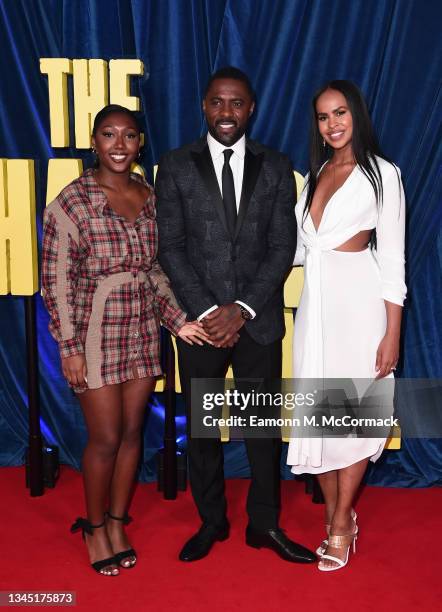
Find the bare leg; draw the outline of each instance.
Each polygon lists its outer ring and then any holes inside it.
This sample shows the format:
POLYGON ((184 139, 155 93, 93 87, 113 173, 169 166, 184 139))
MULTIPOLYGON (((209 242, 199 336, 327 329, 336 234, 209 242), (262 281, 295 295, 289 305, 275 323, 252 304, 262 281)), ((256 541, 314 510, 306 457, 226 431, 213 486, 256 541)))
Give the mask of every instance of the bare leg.
MULTIPOLYGON (((337 470, 337 477, 338 493, 336 507, 332 520, 330 533, 333 535, 347 535, 354 533, 354 522, 351 515, 351 511, 353 506, 353 501, 359 487, 368 463, 368 459, 364 459, 356 463, 343 469, 337 470)), ((325 553, 337 557, 344 560, 346 555, 346 550, 341 548, 335 548, 328 546, 325 553)), ((330 560, 324 559, 321 563, 325 566, 334 566, 338 564, 330 560)))
MULTIPOLYGON (((78 395, 83 412, 88 432, 88 441, 82 458, 82 468, 88 520, 95 525, 102 523, 107 505, 108 495, 116 458, 121 439, 122 419, 122 396, 121 385, 108 385, 98 389, 90 390, 78 395)), ((88 549, 91 563, 114 555, 105 528, 93 530, 93 537, 86 535, 86 542, 88 549)), ((119 573, 115 565, 104 568, 103 573, 119 573)))
POLYGON ((331 470, 331 471, 320 474, 316 476, 320 485, 325 501, 325 524, 331 525, 332 520, 336 507, 338 495, 338 474, 337 470, 331 470))
MULTIPOLYGON (((141 432, 147 408, 148 399, 155 386, 155 378, 146 377, 142 379, 135 379, 122 384, 123 409, 121 442, 115 464, 111 485, 109 513, 117 517, 123 517, 127 510, 135 474, 139 461, 141 441, 141 432)), ((107 529, 114 553, 125 551, 131 547, 124 531, 123 522, 107 518, 107 529)), ((136 557, 129 557, 121 562, 123 566, 129 567, 135 563, 136 557)))

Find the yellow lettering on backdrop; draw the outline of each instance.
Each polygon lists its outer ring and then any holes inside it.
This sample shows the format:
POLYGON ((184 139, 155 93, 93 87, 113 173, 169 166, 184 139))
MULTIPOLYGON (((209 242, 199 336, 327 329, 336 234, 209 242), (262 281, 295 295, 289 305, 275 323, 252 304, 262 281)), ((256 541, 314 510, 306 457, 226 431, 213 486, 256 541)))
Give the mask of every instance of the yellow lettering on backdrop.
POLYGON ((398 427, 394 426, 392 432, 392 436, 387 440, 386 445, 386 449, 391 450, 399 450, 401 447, 401 429, 399 425, 398 427))
MULTIPOLYGON (((298 308, 300 298, 304 279, 302 267, 297 267, 292 269, 284 285, 284 304, 286 309, 298 308)), ((304 184, 304 179, 300 173, 296 171, 294 171, 297 193, 298 200, 304 184)), ((290 359, 283 360, 283 377, 291 377, 292 368, 291 361, 291 350, 290 352, 290 359)), ((291 329, 293 329, 293 320, 291 323, 291 329)), ((286 325, 287 323, 287 310, 286 312, 286 325)), ((288 334, 286 333, 286 339, 288 334)))
POLYGON ((110 99, 111 103, 125 106, 131 110, 136 111, 140 110, 140 102, 138 97, 130 95, 130 75, 140 76, 144 74, 144 65, 139 59, 123 60, 110 60, 109 65, 109 92, 108 88, 108 69, 106 61, 99 59, 86 60, 82 59, 71 60, 67 58, 40 58, 40 72, 48 76, 51 142, 52 147, 66 147, 70 146, 69 133, 69 120, 67 86, 67 75, 73 74, 74 82, 74 103, 76 148, 89 148, 91 127, 96 114, 110 99))
POLYGON ((72 73, 72 61, 66 58, 40 58, 40 70, 42 74, 47 74, 48 78, 50 121, 51 146, 55 147, 67 147, 70 145, 69 134, 69 118, 67 88, 67 75, 72 73))
POLYGON ((296 184, 297 196, 298 200, 304 185, 304 178, 300 173, 295 170, 293 172, 296 184))
POLYGON ((0 294, 4 295, 10 293, 14 295, 33 295, 38 289, 37 241, 36 236, 36 218, 34 164, 33 160, 9 160, 1 159, 0 164, 0 294))
POLYGON ((129 75, 135 75, 140 76, 144 74, 144 65, 139 59, 132 59, 130 60, 111 60, 109 63, 109 72, 110 82, 109 86, 110 100, 111 104, 117 104, 124 106, 133 111, 140 111, 140 102, 138 97, 130 96, 130 88, 129 75))
POLYGON ((48 165, 47 184, 46 201, 46 205, 52 202, 62 190, 62 189, 74 180, 79 177, 83 170, 83 162, 79 159, 50 159, 48 165))
POLYGON ((73 59, 74 98, 75 134, 76 147, 86 149, 91 147, 91 134, 93 121, 99 110, 108 104, 108 70, 106 61, 99 59, 86 60, 80 59, 73 59))

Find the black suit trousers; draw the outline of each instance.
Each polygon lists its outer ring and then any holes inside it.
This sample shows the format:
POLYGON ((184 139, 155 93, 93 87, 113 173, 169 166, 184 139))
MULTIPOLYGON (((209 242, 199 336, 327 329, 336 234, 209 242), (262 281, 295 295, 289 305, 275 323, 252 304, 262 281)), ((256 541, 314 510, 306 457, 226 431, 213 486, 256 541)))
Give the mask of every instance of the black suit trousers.
MULTIPOLYGON (((222 442, 218 439, 192 439, 190 435, 191 378, 224 378, 230 363, 235 378, 281 378, 282 344, 280 339, 268 345, 261 345, 254 341, 243 327, 240 332, 240 338, 233 348, 220 349, 207 345, 189 345, 178 338, 179 365, 180 377, 187 411, 188 439, 189 476, 192 493, 202 521, 205 525, 221 526, 226 520, 226 504, 224 479, 222 442)), ((280 468, 281 440, 272 438, 245 439, 246 448, 251 470, 251 480, 247 501, 247 509, 250 525, 260 530, 277 528, 280 510, 280 468)))

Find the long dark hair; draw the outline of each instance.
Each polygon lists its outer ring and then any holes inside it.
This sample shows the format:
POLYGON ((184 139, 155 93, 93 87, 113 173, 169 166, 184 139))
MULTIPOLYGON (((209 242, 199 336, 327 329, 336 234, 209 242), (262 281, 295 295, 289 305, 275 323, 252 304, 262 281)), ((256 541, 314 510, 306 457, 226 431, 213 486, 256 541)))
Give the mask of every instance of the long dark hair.
POLYGON ((327 144, 323 146, 323 139, 319 131, 317 117, 316 104, 319 96, 329 89, 339 91, 345 98, 352 116, 353 125, 352 140, 352 148, 355 161, 370 182, 375 194, 377 204, 382 203, 383 189, 381 173, 375 155, 389 162, 393 163, 381 152, 372 124, 366 103, 360 90, 355 84, 347 80, 333 80, 324 85, 315 95, 312 101, 312 116, 310 136, 310 148, 309 177, 307 185, 307 193, 306 202, 303 213, 304 218, 309 212, 318 180, 318 173, 323 164, 332 157, 333 149, 327 144))

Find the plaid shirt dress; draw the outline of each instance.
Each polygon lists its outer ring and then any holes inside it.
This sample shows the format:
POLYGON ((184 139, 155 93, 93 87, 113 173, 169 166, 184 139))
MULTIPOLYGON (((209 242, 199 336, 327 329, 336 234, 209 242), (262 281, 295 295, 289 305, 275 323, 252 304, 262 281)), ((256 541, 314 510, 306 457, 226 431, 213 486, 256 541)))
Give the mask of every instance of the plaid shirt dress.
POLYGON ((155 197, 152 189, 138 174, 131 174, 131 178, 149 187, 149 196, 134 225, 113 211, 94 177, 94 172, 91 168, 66 187, 45 210, 42 255, 42 294, 50 317, 49 330, 58 343, 61 358, 84 353, 87 365, 88 388, 93 389, 134 379, 134 367, 140 377, 161 375, 160 354, 160 322, 175 335, 186 321, 186 315, 178 306, 168 279, 157 261, 157 229, 155 217, 155 197))

